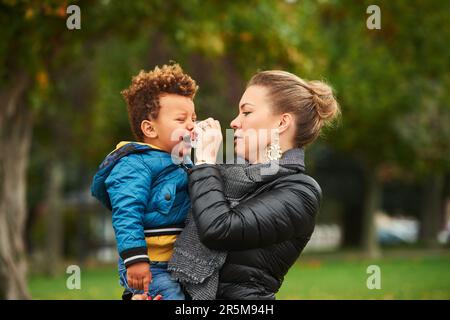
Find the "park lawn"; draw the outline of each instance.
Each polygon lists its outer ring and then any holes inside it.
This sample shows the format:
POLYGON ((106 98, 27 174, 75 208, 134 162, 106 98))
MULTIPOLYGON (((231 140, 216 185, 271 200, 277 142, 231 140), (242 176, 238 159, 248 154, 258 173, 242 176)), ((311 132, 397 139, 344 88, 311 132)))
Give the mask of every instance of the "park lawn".
POLYGON ((445 256, 405 258, 387 258, 375 261, 354 258, 347 260, 325 260, 315 259, 300 261, 289 272, 278 294, 276 299, 450 299, 450 255, 445 256), (372 275, 367 273, 367 268, 371 265, 379 265, 381 276, 381 289, 367 289, 367 280, 372 275))
MULTIPOLYGON (((450 299, 450 255, 413 257, 401 258, 385 258, 373 261, 356 258, 342 258, 338 259, 316 258, 306 256, 299 260, 291 269, 286 277, 282 287, 277 295, 277 299, 450 299), (368 290, 366 283, 368 278, 367 269, 368 265, 376 265, 380 267, 381 275, 381 289, 368 290)), ((70 290, 66 289, 66 280, 70 275, 63 273, 59 277, 51 278, 35 275, 31 276, 29 284, 33 299, 120 299, 122 290, 118 283, 117 271, 115 266, 98 266, 94 267, 86 267, 81 270, 81 290, 70 290)))

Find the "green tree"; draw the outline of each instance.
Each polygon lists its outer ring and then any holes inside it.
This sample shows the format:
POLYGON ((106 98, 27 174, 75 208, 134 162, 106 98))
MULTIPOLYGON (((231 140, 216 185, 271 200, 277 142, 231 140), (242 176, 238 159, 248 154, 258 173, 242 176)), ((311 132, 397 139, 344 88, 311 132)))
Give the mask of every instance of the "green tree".
POLYGON ((363 240, 363 248, 371 255, 377 255, 378 251, 376 239, 374 217, 375 212, 381 208, 381 190, 386 168, 393 167, 399 168, 400 174, 407 174, 410 170, 415 176, 419 167, 426 168, 427 175, 448 170, 449 143, 450 139, 445 124, 448 117, 448 93, 442 90, 448 83, 448 78, 443 71, 448 69, 449 55, 447 44, 450 37, 449 32, 438 27, 448 20, 449 7, 447 3, 419 1, 409 1, 383 2, 379 4, 381 9, 381 30, 367 30, 365 10, 372 2, 366 1, 356 5, 351 1, 331 2, 322 6, 321 11, 325 40, 329 45, 329 65, 327 69, 331 82, 336 86, 344 115, 341 126, 330 142, 339 149, 359 159, 366 171, 366 196, 362 230, 363 240), (435 165, 425 164, 431 153, 433 154, 435 165), (434 106, 434 123, 430 118, 430 105, 434 106), (430 131, 431 123, 438 124, 430 131), (422 12, 419 17, 413 12, 422 12), (429 91, 430 83, 434 89, 429 91))
MULTIPOLYGON (((0 129, 0 146, 9 152, 2 152, 0 158, 0 226, 1 230, 0 261, 0 298, 29 298, 26 286, 26 257, 24 245, 24 231, 27 214, 26 199, 27 186, 26 181, 26 171, 29 158, 30 145, 33 137, 33 126, 41 121, 48 127, 51 136, 58 135, 60 127, 51 122, 66 120, 81 110, 62 110, 58 104, 65 99, 57 99, 61 89, 54 81, 63 76, 67 86, 71 77, 63 72, 74 61, 88 63, 92 49, 99 38, 113 35, 125 40, 128 35, 139 31, 139 18, 146 14, 150 6, 140 2, 133 6, 124 7, 123 2, 116 1, 110 5, 106 2, 82 1, 82 30, 69 31, 66 26, 66 14, 67 2, 49 0, 40 2, 30 1, 14 1, 2 0, 1 4, 0 19, 5 27, 0 29, 0 60, 3 67, 0 71, 0 129), (123 17, 128 8, 131 15, 123 17)), ((61 176, 49 185, 51 189, 61 185, 61 176)), ((51 137, 50 143, 55 142, 60 146, 65 142, 51 137)), ((54 203, 50 196, 49 203, 54 203)))

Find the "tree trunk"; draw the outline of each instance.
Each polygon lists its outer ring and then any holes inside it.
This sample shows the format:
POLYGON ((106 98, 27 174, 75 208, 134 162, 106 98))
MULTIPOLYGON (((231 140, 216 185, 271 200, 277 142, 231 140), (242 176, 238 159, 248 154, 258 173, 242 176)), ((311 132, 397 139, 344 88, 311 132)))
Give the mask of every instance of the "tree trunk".
POLYGON ((64 174, 62 164, 55 156, 54 159, 49 161, 48 172, 48 184, 46 192, 47 193, 46 200, 47 205, 46 220, 46 258, 50 263, 46 263, 46 273, 51 276, 57 276, 61 262, 62 253, 63 249, 62 214, 63 209, 62 202, 63 174, 64 174))
POLYGON ((422 209, 421 207, 420 240, 421 242, 428 247, 438 247, 438 241, 437 236, 442 226, 443 218, 443 195, 445 180, 444 175, 432 175, 424 186, 424 191, 423 195, 424 199, 422 209))
POLYGON ((362 223, 362 218, 361 212, 363 212, 364 204, 361 199, 361 204, 356 202, 348 203, 348 201, 344 204, 343 227, 343 241, 342 245, 346 248, 357 248, 361 247, 362 243, 362 231, 361 227, 362 223))
POLYGON ((381 205, 382 190, 381 185, 375 173, 375 170, 366 170, 366 184, 364 206, 362 220, 362 248, 369 258, 377 258, 381 255, 378 243, 376 228, 375 214, 380 209, 381 205))
POLYGON ((10 86, 0 91, 0 299, 30 299, 26 283, 26 256, 24 238, 24 233, 27 213, 26 202, 26 174, 32 131, 32 121, 30 112, 24 105, 24 96, 30 80, 26 74, 20 74, 12 81, 10 86))

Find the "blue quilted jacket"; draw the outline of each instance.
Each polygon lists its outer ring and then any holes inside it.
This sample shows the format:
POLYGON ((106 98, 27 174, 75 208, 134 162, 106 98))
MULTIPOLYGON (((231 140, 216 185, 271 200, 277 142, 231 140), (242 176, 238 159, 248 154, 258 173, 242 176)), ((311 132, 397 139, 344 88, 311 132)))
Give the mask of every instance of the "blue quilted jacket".
POLYGON ((112 221, 120 257, 124 260, 126 266, 141 261, 148 261, 147 246, 145 237, 148 230, 154 229, 167 230, 175 226, 183 227, 190 204, 187 187, 188 183, 187 170, 192 167, 192 161, 187 157, 183 163, 177 165, 173 162, 170 154, 147 144, 131 142, 121 142, 117 149, 108 155, 102 163, 94 177, 91 187, 91 193, 106 207, 112 211, 112 221))

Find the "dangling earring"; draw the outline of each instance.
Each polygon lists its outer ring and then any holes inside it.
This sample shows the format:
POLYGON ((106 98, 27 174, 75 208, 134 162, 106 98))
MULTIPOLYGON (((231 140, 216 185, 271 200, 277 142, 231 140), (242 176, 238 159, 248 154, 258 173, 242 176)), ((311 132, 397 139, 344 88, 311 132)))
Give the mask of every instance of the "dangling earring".
POLYGON ((282 155, 281 148, 279 142, 279 133, 277 128, 273 137, 272 142, 266 148, 266 159, 269 161, 278 160, 280 159, 282 155))

